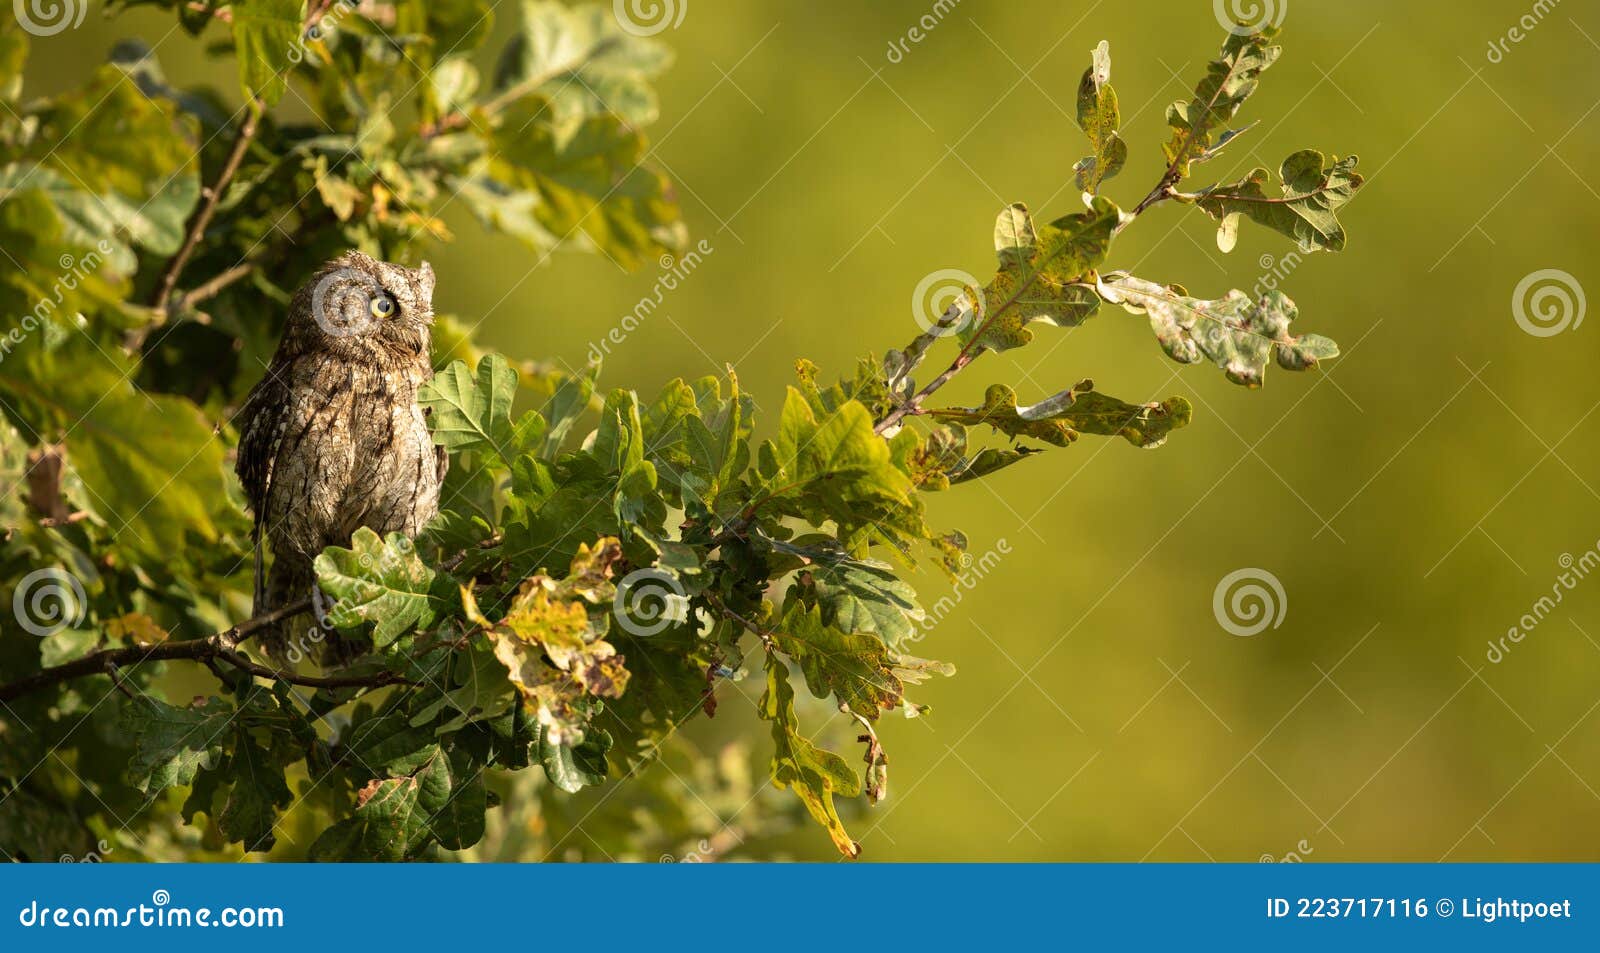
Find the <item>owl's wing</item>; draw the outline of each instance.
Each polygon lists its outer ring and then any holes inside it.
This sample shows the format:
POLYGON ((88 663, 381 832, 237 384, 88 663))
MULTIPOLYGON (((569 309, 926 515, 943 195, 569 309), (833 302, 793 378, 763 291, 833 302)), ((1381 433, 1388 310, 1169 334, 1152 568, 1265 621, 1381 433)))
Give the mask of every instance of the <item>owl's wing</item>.
POLYGON ((235 467, 258 528, 265 517, 266 504, 270 488, 274 463, 288 422, 289 388, 284 376, 285 368, 274 362, 262 380, 252 389, 237 417, 240 439, 235 467))
MULTIPOLYGON (((434 448, 436 460, 436 476, 438 483, 441 487, 449 465, 449 460, 447 452, 443 446, 435 444, 434 448)), ((425 408, 422 413, 425 421, 431 420, 432 408, 425 408)))
POLYGON ((250 392, 236 419, 241 436, 235 466, 253 516, 252 538, 254 551, 254 614, 267 610, 264 578, 263 543, 262 539, 273 470, 279 447, 288 423, 289 388, 281 372, 285 369, 274 360, 266 375, 250 392))

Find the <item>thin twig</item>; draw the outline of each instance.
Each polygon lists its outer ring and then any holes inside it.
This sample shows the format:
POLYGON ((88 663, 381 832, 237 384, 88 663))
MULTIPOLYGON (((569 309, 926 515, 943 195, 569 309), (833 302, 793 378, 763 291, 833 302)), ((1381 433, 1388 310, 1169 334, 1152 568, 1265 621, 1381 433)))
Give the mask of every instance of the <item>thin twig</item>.
POLYGON ((394 684, 415 684, 396 672, 382 671, 368 675, 308 676, 276 669, 255 663, 231 650, 218 650, 216 657, 256 676, 312 688, 379 687, 394 684))
POLYGON ((246 262, 234 266, 218 274, 190 291, 176 294, 170 306, 173 311, 185 310, 210 299, 232 284, 246 277, 255 271, 256 265, 246 262))
POLYGON ((213 8, 208 4, 191 0, 185 7, 191 11, 199 13, 209 13, 216 19, 222 22, 231 24, 233 19, 233 12, 231 7, 213 8))
POLYGON ((950 380, 962 369, 976 359, 980 351, 973 349, 969 346, 964 348, 944 371, 928 383, 911 398, 898 406, 874 426, 874 433, 881 435, 904 419, 907 415, 919 415, 923 413, 921 405, 924 400, 950 380))
POLYGON ((204 201, 190 219, 184 241, 177 253, 170 259, 159 280, 151 304, 156 311, 165 312, 183 269, 195 251, 215 213, 217 207, 229 184, 241 165, 245 154, 256 134, 264 111, 260 101, 253 99, 248 105, 246 118, 216 181, 204 194, 204 201))
POLYGON ((90 518, 91 514, 86 511, 73 511, 61 517, 42 517, 39 522, 42 527, 49 528, 57 528, 77 523, 90 518))
MULTIPOLYGON (((453 571, 470 555, 471 549, 456 554, 443 562, 441 567, 447 571, 453 571)), ((475 547, 481 550, 487 550, 499 545, 503 541, 500 533, 496 532, 488 538, 479 541, 475 547)))
POLYGON ((376 687, 406 682, 402 675, 387 671, 364 675, 309 676, 275 669, 252 662, 236 651, 238 645, 253 634, 286 619, 301 615, 311 609, 312 599, 305 598, 247 620, 219 633, 203 638, 141 646, 100 650, 76 660, 46 669, 0 687, 0 702, 7 702, 51 685, 88 675, 112 673, 119 669, 153 661, 186 660, 212 665, 219 659, 259 677, 315 688, 376 687))
POLYGON ((717 610, 726 618, 743 626, 748 630, 756 634, 762 642, 764 647, 769 650, 775 648, 772 631, 764 628, 755 622, 746 618, 730 609, 719 601, 712 599, 708 599, 717 610))

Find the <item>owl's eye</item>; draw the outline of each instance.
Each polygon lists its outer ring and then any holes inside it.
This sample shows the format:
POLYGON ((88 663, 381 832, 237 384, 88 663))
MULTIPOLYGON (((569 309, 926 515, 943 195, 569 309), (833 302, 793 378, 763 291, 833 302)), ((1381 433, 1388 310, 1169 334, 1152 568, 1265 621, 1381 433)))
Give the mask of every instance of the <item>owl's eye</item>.
POLYGON ((382 320, 393 316, 398 310, 396 303, 388 293, 380 293, 372 299, 370 306, 371 313, 382 320))

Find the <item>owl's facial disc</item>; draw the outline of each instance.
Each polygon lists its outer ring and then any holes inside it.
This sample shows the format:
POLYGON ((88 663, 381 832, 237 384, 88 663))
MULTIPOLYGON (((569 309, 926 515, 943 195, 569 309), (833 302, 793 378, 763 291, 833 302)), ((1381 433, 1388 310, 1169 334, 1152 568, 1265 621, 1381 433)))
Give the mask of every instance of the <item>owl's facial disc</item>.
POLYGON ((425 262, 416 269, 381 261, 352 250, 329 263, 301 292, 297 312, 316 326, 311 332, 326 346, 352 360, 375 361, 381 364, 426 359, 429 349, 429 327, 433 322, 432 294, 436 280, 432 268, 425 262))

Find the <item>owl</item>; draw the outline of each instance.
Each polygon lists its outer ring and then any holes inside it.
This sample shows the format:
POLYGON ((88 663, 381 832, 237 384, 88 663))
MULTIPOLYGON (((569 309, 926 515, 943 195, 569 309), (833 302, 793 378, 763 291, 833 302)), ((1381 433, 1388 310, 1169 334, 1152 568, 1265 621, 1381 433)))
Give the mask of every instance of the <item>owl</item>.
MULTIPOLYGON (((294 294, 282 338, 263 379, 251 391, 237 416, 240 435, 236 466, 254 521, 256 615, 313 594, 313 560, 326 546, 348 545, 355 530, 366 526, 381 535, 397 531, 411 538, 436 514, 447 461, 443 448, 433 445, 417 396, 420 385, 431 379, 430 334, 435 277, 428 263, 413 270, 351 251, 326 264, 294 294), (263 547, 272 550, 271 570, 263 572, 263 547)), ((309 626, 304 616, 263 633, 262 645, 282 657, 291 638, 309 626)), ((325 655, 333 662, 348 660, 360 647, 334 639, 325 655)))

